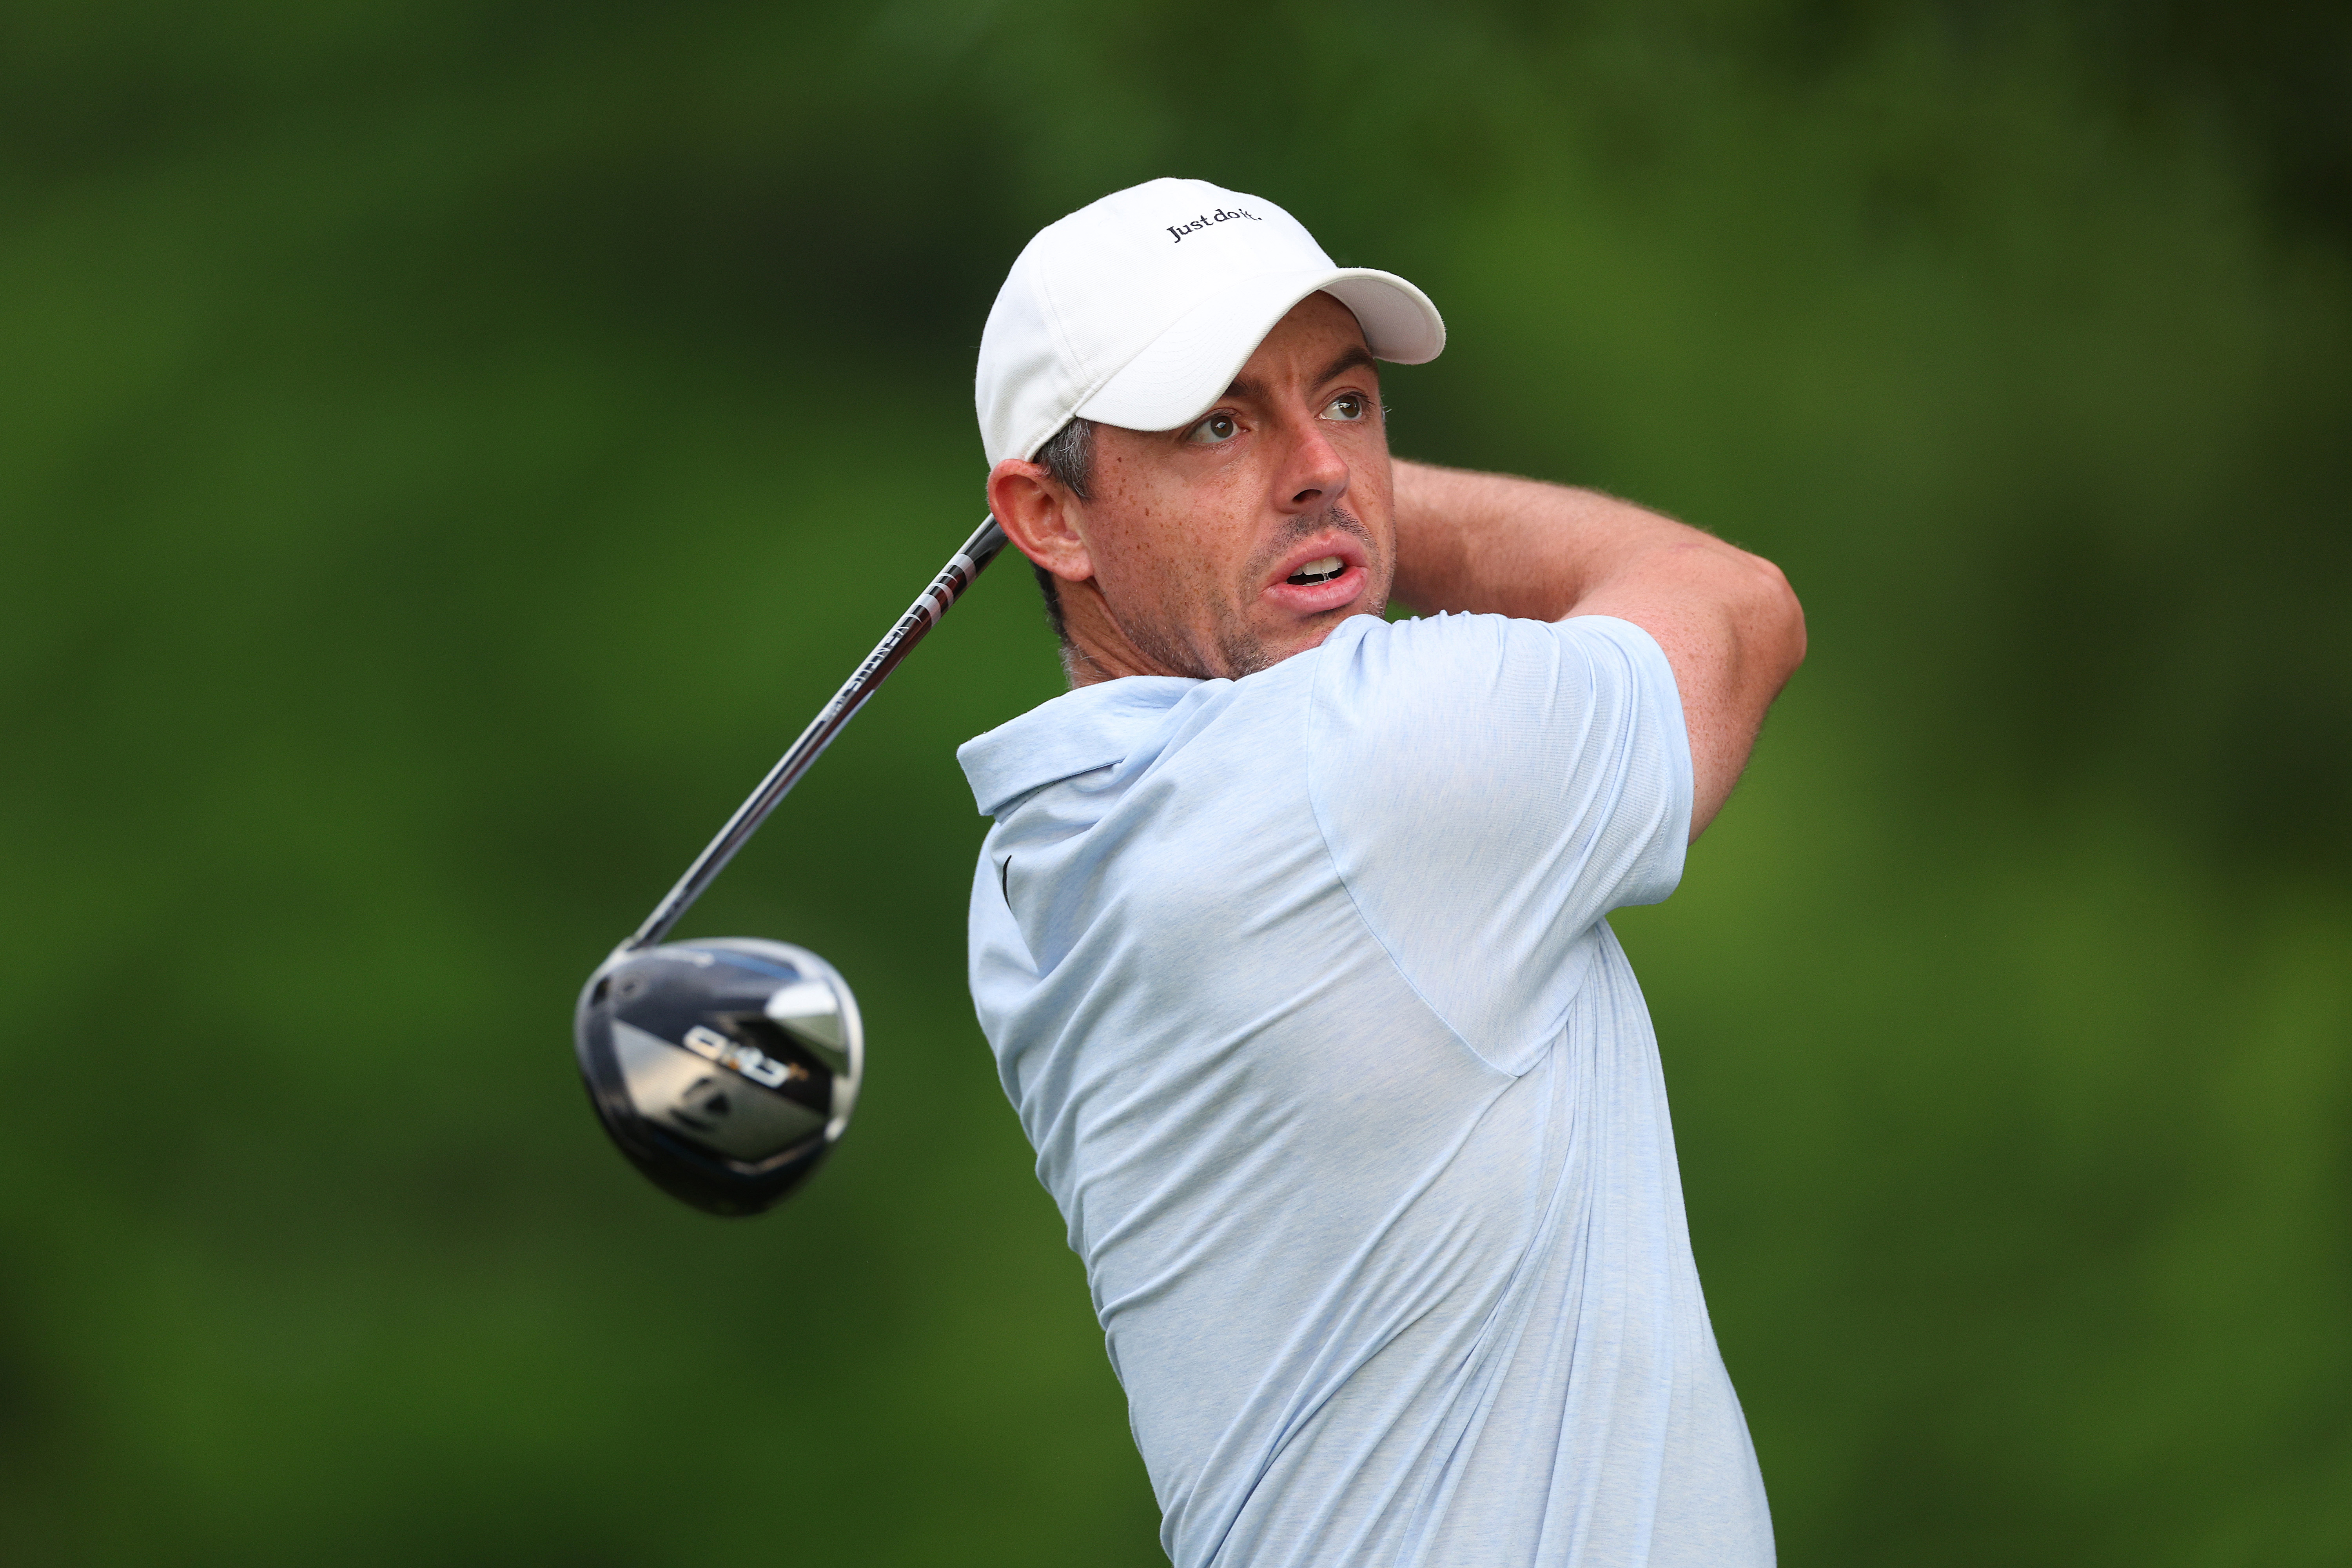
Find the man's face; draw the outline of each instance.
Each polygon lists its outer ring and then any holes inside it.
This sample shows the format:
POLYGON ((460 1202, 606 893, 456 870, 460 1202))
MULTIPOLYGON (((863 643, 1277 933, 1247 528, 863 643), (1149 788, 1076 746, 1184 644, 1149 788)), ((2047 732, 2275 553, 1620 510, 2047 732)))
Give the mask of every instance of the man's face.
POLYGON ((1136 672, 1236 679, 1317 646, 1347 616, 1383 610, 1394 572, 1391 469, 1375 366, 1353 313, 1320 292, 1297 304, 1270 332, 1216 405, 1190 427, 1163 433, 1097 428, 1090 501, 1076 504, 1070 515, 1096 589, 1121 641, 1117 663, 1140 666, 1136 672))

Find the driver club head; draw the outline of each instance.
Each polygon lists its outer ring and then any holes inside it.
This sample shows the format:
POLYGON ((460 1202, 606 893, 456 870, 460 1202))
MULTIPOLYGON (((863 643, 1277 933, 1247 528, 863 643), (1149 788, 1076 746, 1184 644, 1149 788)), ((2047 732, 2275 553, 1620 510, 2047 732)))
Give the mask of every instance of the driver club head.
POLYGON ((575 1011, 575 1050, 593 1103, 613 1142, 656 1185, 694 1206, 722 1216, 757 1215, 786 1196, 817 1168, 848 1123, 862 1077, 863 1038, 858 1009, 847 984, 829 964, 803 948, 761 939, 698 939, 616 952, 591 975, 575 1011))

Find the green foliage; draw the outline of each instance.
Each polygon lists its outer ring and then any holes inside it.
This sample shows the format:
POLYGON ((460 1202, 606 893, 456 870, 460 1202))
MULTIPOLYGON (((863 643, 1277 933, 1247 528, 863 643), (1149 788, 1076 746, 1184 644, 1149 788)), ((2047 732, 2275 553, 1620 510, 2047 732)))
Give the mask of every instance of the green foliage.
POLYGON ((1109 187, 1192 173, 1283 201, 1341 256, 1414 277, 1449 315, 1447 357, 1388 377, 1403 452, 1592 483, 1691 517, 1781 561, 1808 603, 1814 652, 1675 901, 1622 921, 1660 1022, 1700 1264, 1792 1563, 2336 1563, 2352 1546, 2352 720, 2344 22, 2326 8, 1802 3, 1086 7, 1055 0, 899 0, 882 7, 247 4, 14 6, 0 21, 0 837, 11 1082, 0 1147, 0 1553, 12 1563, 1152 1563, 1156 1514, 1085 1297, 962 993, 962 889, 980 832, 951 746, 1059 689, 1033 588, 1003 571, 908 665, 690 922, 807 942, 859 986, 876 1047, 859 1123, 818 1183, 766 1221, 711 1223, 655 1194, 600 1142, 568 1060, 571 995, 981 511, 967 384, 987 300, 1028 232, 1109 187))

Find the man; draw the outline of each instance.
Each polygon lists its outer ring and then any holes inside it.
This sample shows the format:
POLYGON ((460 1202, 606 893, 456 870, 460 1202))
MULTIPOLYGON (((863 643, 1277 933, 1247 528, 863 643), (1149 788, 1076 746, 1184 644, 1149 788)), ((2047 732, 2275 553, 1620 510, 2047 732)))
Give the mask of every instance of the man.
POLYGON ((1772 1561, 1769 1514, 1744 1420, 1715 1346, 1688 1244, 1656 1047, 1640 992, 1603 916, 1668 895, 1693 839, 1731 792, 1769 704, 1803 654, 1801 613, 1776 569, 1696 531, 1587 491, 1391 461, 1375 361, 1434 358, 1444 331, 1427 298, 1391 274, 1338 267, 1273 204, 1196 182, 1160 180, 1108 197, 1043 230, 1017 259, 983 333, 977 391, 993 513, 1045 583, 1073 689, 961 748, 988 834, 971 894, 971 983, 979 1016, 1088 1279, 1177 1565, 1661 1564, 1738 1568, 1772 1561), (1383 621, 1391 593, 1430 618, 1383 621))

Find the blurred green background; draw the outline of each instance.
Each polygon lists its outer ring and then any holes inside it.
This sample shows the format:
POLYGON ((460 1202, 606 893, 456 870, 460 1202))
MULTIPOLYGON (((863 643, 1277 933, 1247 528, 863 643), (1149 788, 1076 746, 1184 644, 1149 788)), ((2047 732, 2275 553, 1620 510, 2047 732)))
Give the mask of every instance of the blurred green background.
POLYGON ((572 994, 983 510, 968 378, 987 302, 1029 232, 1104 191, 1166 172, 1209 177, 1286 204, 1342 258, 1403 271, 1448 313, 1448 355, 1387 379, 1402 453, 1595 484, 1696 521, 1781 562, 1808 604, 1813 652, 1675 900, 1622 919, 1660 1025, 1699 1261, 1791 1564, 2336 1564, 2352 1559, 2352 27, 2341 5, 1836 3, 1194 5, 903 0, 876 7, 454 0, 0 5, 0 900, 8 1095, 0 1119, 0 1558, 11 1563, 1151 1563, 1158 1521, 1075 1263, 971 1018, 961 976, 964 888, 982 828, 951 749, 1060 689, 1032 584, 1002 567, 856 725, 688 924, 811 944, 858 985, 875 1044, 860 1121, 820 1181, 764 1221, 712 1222, 658 1196, 603 1142, 573 1078, 572 994))

